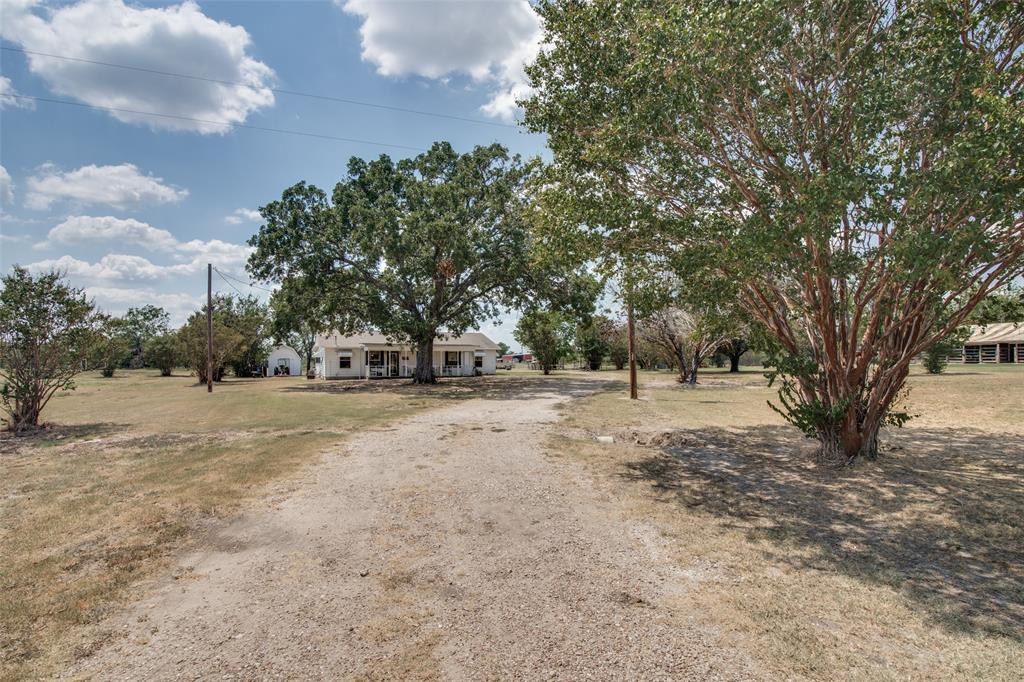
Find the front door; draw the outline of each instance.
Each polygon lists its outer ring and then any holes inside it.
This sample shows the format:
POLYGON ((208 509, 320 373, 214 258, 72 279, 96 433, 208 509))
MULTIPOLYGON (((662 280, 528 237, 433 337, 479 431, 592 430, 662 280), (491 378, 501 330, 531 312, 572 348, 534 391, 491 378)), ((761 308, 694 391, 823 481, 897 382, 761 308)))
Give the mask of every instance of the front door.
POLYGON ((399 351, 389 351, 389 377, 398 377, 400 372, 399 359, 399 351))

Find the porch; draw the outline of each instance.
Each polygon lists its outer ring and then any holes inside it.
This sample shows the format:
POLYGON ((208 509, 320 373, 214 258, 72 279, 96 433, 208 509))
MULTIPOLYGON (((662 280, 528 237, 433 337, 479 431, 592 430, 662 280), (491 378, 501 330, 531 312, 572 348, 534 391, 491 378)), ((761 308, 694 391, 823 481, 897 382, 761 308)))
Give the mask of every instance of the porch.
MULTIPOLYGON (((364 353, 364 377, 368 379, 385 378, 410 378, 414 375, 416 363, 415 352, 407 348, 396 350, 392 348, 383 347, 381 348, 365 348, 364 353)), ((442 377, 475 376, 477 367, 476 351, 471 347, 456 349, 434 350, 432 361, 435 376, 442 377)))

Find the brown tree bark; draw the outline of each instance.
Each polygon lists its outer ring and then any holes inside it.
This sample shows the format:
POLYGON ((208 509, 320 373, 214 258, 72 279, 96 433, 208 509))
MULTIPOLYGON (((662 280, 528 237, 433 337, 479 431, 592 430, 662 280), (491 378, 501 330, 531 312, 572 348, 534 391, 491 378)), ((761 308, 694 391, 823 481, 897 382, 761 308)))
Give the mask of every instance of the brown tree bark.
POLYGON ((413 383, 418 384, 432 384, 436 383, 436 378, 434 374, 432 362, 434 337, 432 336, 428 339, 419 341, 416 345, 416 365, 413 379, 413 383))

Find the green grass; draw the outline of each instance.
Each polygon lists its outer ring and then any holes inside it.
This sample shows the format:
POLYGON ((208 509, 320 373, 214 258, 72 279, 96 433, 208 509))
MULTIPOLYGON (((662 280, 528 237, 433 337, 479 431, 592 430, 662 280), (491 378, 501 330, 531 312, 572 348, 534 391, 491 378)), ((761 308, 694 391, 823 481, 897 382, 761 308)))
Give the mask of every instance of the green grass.
POLYGON ((442 402, 445 398, 408 391, 397 385, 324 384, 300 378, 226 381, 209 394, 189 377, 158 377, 151 371, 135 371, 109 379, 86 375, 80 378, 78 389, 55 398, 43 416, 54 426, 36 436, 0 440, 0 656, 0 679, 36 678, 48 674, 73 657, 86 655, 110 636, 98 627, 104 616, 131 595, 131 588, 166 564, 171 552, 193 540, 206 519, 226 516, 273 481, 283 480, 355 431, 372 428, 442 402))

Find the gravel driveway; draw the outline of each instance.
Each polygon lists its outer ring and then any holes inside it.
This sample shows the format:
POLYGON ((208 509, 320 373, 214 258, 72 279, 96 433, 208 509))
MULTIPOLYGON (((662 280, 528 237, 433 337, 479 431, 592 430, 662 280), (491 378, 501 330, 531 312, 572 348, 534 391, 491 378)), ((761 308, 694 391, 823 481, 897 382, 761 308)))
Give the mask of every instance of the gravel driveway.
POLYGON ((698 587, 693 577, 667 559, 666 541, 650 526, 626 520, 613 500, 575 464, 547 455, 548 435, 558 421, 557 404, 596 389, 593 381, 564 379, 520 385, 415 416, 393 426, 356 435, 288 490, 211 535, 201 551, 182 558, 178 568, 117 622, 124 633, 70 674, 97 679, 138 680, 184 679, 521 680, 748 679, 758 676, 741 652, 723 646, 717 633, 697 615, 673 606, 675 594, 698 587))

